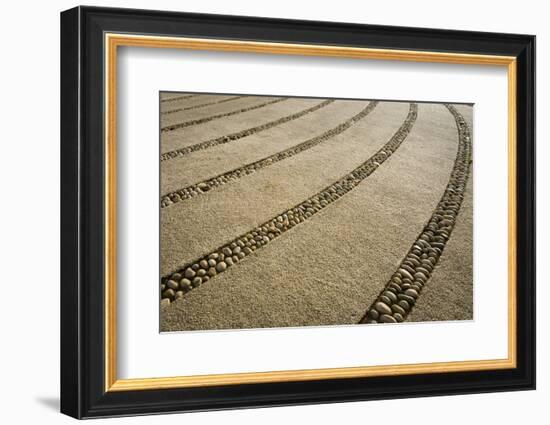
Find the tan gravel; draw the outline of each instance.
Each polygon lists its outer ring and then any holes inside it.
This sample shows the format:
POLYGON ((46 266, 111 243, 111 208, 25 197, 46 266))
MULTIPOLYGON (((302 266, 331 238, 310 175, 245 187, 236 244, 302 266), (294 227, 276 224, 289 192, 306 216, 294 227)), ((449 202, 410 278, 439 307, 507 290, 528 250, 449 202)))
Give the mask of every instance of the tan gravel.
MULTIPOLYGON (((223 118, 216 119, 204 124, 195 125, 163 133, 161 139, 161 152, 166 152, 184 146, 194 144, 201 141, 222 136, 268 122, 285 115, 281 113, 280 107, 285 104, 295 99, 287 99, 287 100, 260 108, 223 118)), ((185 111, 185 118, 180 122, 211 116, 220 113, 225 113, 236 110, 242 107, 257 105, 276 99, 275 97, 254 96, 251 98, 247 98, 226 104, 217 104, 214 112, 212 112, 212 107, 202 108, 191 111, 185 111)), ((311 105, 316 103, 317 99, 307 99, 311 105)), ((299 99, 302 101, 306 99, 299 99)))
MULTIPOLYGON (((370 102, 354 102, 338 101, 300 118, 230 143, 220 145, 162 162, 161 193, 164 194, 217 175, 289 148, 320 134, 334 127, 357 113, 370 102)), ((291 102, 281 106, 280 110, 284 112, 285 116, 312 106, 311 101, 302 99, 291 102)), ((314 104, 322 103, 317 100, 314 104)))
POLYGON ((177 203, 161 210, 161 271, 163 275, 215 248, 314 194, 353 169, 369 157, 387 141, 399 127, 407 115, 408 104, 386 103, 380 105, 369 115, 345 132, 305 152, 262 169, 255 173, 220 187, 194 199, 177 203), (378 125, 381 121, 385 125, 378 125))
MULTIPOLYGON (((314 325, 330 325, 356 323, 385 284, 432 213, 447 183, 456 153, 458 140, 453 117, 442 105, 420 104, 418 120, 402 146, 374 173, 347 195, 249 257, 162 310, 161 327, 163 331, 314 325)), ((362 122, 332 140, 214 191, 163 210, 162 229, 162 266, 163 274, 188 261, 194 259, 311 195, 358 165, 389 139, 405 118, 408 104, 383 102, 362 122)), ((472 210, 471 191, 464 203, 455 229, 441 260, 411 315, 411 320, 446 320, 471 317, 472 280, 464 271, 471 270, 471 228, 472 210)), ((466 119, 471 119, 471 107, 466 107, 461 113, 470 112, 466 119)), ((208 154, 203 159, 207 173, 208 154)))

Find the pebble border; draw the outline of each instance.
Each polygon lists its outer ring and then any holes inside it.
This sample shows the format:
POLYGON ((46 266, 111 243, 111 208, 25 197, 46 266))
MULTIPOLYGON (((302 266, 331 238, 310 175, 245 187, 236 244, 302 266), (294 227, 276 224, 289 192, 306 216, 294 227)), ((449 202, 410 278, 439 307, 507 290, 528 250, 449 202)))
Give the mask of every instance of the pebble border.
POLYGON ((354 116, 333 128, 321 134, 289 148, 271 155, 208 179, 177 190, 162 196, 160 204, 162 209, 184 200, 190 199, 207 192, 217 187, 224 185, 229 182, 254 173, 263 168, 298 154, 338 135, 342 133, 369 114, 377 105, 379 101, 371 101, 367 106, 354 116))
POLYGON ((187 99, 198 96, 198 94, 193 94, 189 95, 181 96, 165 99, 161 100, 161 103, 166 103, 181 100, 187 99))
POLYGON ((167 152, 161 155, 160 160, 161 162, 185 155, 197 151, 206 149, 217 145, 231 142, 270 129, 274 127, 299 118, 308 114, 316 111, 334 102, 334 100, 325 100, 317 105, 264 124, 227 135, 205 141, 189 146, 182 147, 172 151, 167 152))
POLYGON ((410 249, 401 263, 377 298, 368 309, 359 323, 398 323, 404 321, 414 306, 423 288, 431 276, 451 235, 463 200, 470 171, 471 151, 471 135, 469 127, 461 114, 453 106, 445 104, 447 108, 454 117, 458 131, 459 143, 457 154, 448 184, 433 214, 421 233, 410 249))
POLYGON ((311 197, 242 235, 204 256, 183 266, 176 271, 161 278, 160 287, 161 303, 168 304, 175 299, 181 298, 188 292, 226 270, 282 234, 306 220, 352 190, 371 174, 396 151, 409 134, 417 118, 417 104, 411 103, 408 115, 401 126, 385 145, 372 156, 351 172, 345 175, 335 182, 311 197))
POLYGON ((235 96, 233 97, 224 99, 216 101, 191 106, 187 107, 178 108, 167 111, 161 113, 162 115, 166 115, 176 113, 182 111, 197 109, 213 105, 220 104, 236 100, 241 99, 248 96, 235 96))
POLYGON ((232 111, 211 116, 192 120, 170 125, 161 128, 161 132, 167 132, 195 125, 206 123, 216 119, 228 117, 238 114, 258 109, 280 102, 288 100, 290 98, 278 98, 273 100, 256 105, 232 111))

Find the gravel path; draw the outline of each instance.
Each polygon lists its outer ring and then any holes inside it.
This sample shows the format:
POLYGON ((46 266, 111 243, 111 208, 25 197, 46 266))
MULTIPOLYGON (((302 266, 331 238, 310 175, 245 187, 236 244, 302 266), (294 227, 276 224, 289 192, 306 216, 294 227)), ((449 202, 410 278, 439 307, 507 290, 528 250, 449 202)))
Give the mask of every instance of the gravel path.
POLYGON ((200 113, 196 110, 188 111, 183 111, 168 115, 163 115, 161 119, 161 132, 170 132, 187 127, 204 124, 219 119, 233 116, 251 111, 260 109, 266 106, 277 103, 286 101, 288 98, 266 98, 252 99, 249 97, 238 99, 238 105, 233 104, 231 110, 227 110, 224 106, 214 105, 211 109, 223 108, 223 111, 219 111, 211 110, 207 116, 203 114, 193 117, 194 113, 200 113))
MULTIPOLYGON (((330 184, 372 155, 393 135, 408 114, 408 103, 381 102, 369 115, 345 132, 299 155, 277 163, 204 195, 162 210, 161 267, 165 276, 194 261, 213 260, 213 277, 161 309, 161 331, 351 324, 359 322, 368 306, 373 304, 426 224, 447 185, 457 152, 457 133, 455 119, 442 104, 420 104, 417 120, 406 140, 368 179, 289 230, 253 251, 228 266, 222 256, 224 244, 330 184), (219 254, 216 258, 200 257, 206 253, 219 254)), ((470 179, 451 239, 407 320, 413 321, 470 319, 472 306, 471 255, 472 196, 470 179)), ((223 144, 228 159, 236 155, 234 164, 243 165, 242 155, 259 155, 253 147, 274 149, 280 143, 292 141, 294 126, 289 123, 275 137, 249 136, 235 144, 223 144)), ((214 153, 221 145, 164 162, 162 166, 180 161, 180 167, 193 158, 194 172, 187 171, 189 178, 212 175, 211 166, 227 169, 214 153)), ((458 104, 457 109, 471 126, 473 108, 458 104)), ((180 272, 193 288, 198 269, 186 276, 185 267, 180 272)), ((288 106, 282 102, 277 110, 288 112, 288 106)), ((207 132, 212 123, 204 125, 207 132)))
POLYGON ((297 145, 315 135, 320 134, 336 126, 359 112, 366 106, 369 102, 335 102, 299 119, 282 124, 264 132, 257 133, 239 141, 237 145, 230 143, 216 146, 207 150, 192 153, 188 156, 162 162, 161 187, 161 194, 165 194, 183 187, 199 182, 281 151, 297 145), (207 163, 208 167, 203 166, 207 163))
MULTIPOLYGON (((236 115, 211 121, 204 125, 199 125, 183 128, 173 131, 163 133, 161 139, 161 152, 166 153, 185 146, 193 145, 199 142, 227 135, 232 133, 263 124, 287 115, 296 111, 319 103, 320 99, 308 99, 290 98, 282 102, 272 104, 261 108, 236 115)), ((207 110, 203 109, 195 110, 194 117, 205 117, 209 115, 207 110)), ((216 108, 222 112, 230 109, 222 104, 216 108)), ((261 97, 260 101, 254 100, 250 105, 256 104, 266 98, 261 97)))
POLYGON ((363 120, 343 134, 311 149, 307 155, 297 155, 289 160, 280 162, 211 193, 199 197, 192 202, 182 202, 173 207, 161 210, 161 273, 165 275, 254 227, 268 220, 281 211, 300 202, 319 191, 359 165, 377 151, 395 132, 405 120, 409 108, 407 103, 382 103, 363 120), (377 126, 380 121, 383 125, 377 126))
MULTIPOLYGON (((457 218, 460 212, 470 174, 471 152, 471 135, 469 127, 460 113, 453 107, 447 105, 449 112, 453 115, 457 129, 458 148, 452 171, 442 196, 428 221, 399 265, 384 288, 362 318, 360 323, 396 323, 405 321, 414 307, 424 288, 430 281, 431 276, 437 271, 441 257, 454 230, 457 218)), ((471 264, 472 260, 470 253, 469 258, 464 259, 463 263, 471 264)), ((447 305, 438 312, 453 309, 447 305)), ((444 292, 438 295, 446 301, 444 292)), ((469 274, 465 269, 465 273, 471 275, 471 266, 469 274)), ((455 259, 457 266, 460 260, 455 259)))
POLYGON ((374 101, 369 103, 357 113, 335 126, 323 132, 287 148, 245 164, 185 187, 180 187, 161 196, 161 208, 169 207, 177 203, 189 200, 222 187, 226 184, 233 182, 243 177, 248 176, 276 163, 280 161, 286 160, 304 152, 343 133, 366 117, 376 106, 378 102, 374 101))
POLYGON ((229 97, 224 97, 221 99, 216 99, 208 101, 194 105, 188 106, 183 106, 168 110, 161 111, 161 115, 168 115, 173 114, 184 111, 188 111, 196 109, 199 109, 211 106, 229 102, 233 102, 240 99, 244 98, 246 96, 231 96, 229 97))

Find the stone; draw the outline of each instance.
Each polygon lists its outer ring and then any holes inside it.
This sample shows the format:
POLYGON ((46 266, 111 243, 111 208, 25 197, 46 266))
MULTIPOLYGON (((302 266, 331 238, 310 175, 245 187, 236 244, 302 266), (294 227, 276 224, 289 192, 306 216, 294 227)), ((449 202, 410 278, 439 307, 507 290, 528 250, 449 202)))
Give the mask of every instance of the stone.
POLYGON ((227 265, 223 260, 216 265, 216 271, 218 272, 222 272, 226 270, 227 269, 227 265))
POLYGON ((413 280, 413 276, 405 269, 402 267, 401 266, 398 270, 398 271, 402 276, 410 279, 413 280))
POLYGON ((406 313, 407 312, 411 309, 409 302, 405 300, 399 300, 398 303, 398 305, 404 309, 406 313))
POLYGON ((185 271, 185 277, 189 279, 193 278, 196 274, 196 272, 191 268, 187 268, 185 271))
POLYGON ((397 323, 397 320, 392 316, 388 314, 382 314, 379 319, 380 322, 385 323, 397 323))
POLYGON ((193 287, 197 287, 201 285, 202 281, 202 278, 200 277, 196 277, 194 278, 192 283, 193 287))
POLYGON ((209 259, 208 262, 208 266, 212 267, 216 266, 216 260, 214 259, 209 259))
POLYGON ((389 291, 386 291, 382 294, 385 296, 390 299, 392 303, 398 302, 397 301, 397 297, 393 292, 389 291))
POLYGON ((208 275, 208 276, 212 277, 216 275, 217 274, 216 269, 215 267, 210 267, 207 273, 208 275))
POLYGON ((386 304, 380 301, 375 303, 374 307, 379 313, 383 314, 387 314, 391 315, 392 313, 391 308, 386 304))
POLYGON ((400 300, 404 300, 408 302, 410 305, 414 305, 416 299, 408 295, 404 294, 399 294, 398 297, 400 300))
POLYGON ((169 280, 166 282, 166 286, 171 289, 176 290, 179 288, 179 283, 173 280, 169 280))
POLYGON ((173 299, 175 295, 175 291, 172 289, 167 289, 162 293, 162 297, 165 298, 173 299))
POLYGON ((411 288, 412 289, 407 289, 404 294, 412 297, 416 299, 419 295, 417 291, 416 290, 411 288))
POLYGON ((209 267, 208 261, 204 259, 200 261, 199 264, 201 268, 206 269, 209 267))
POLYGON ((374 309, 370 309, 368 315, 371 319, 376 320, 378 319, 380 315, 378 311, 374 309))
POLYGON ((392 303, 391 299, 384 295, 380 295, 378 299, 387 305, 390 306, 392 303))
POLYGON ((393 304, 391 307, 392 310, 394 314, 397 313, 398 313, 404 316, 405 314, 406 316, 406 312, 401 305, 397 304, 393 304))
POLYGON ((161 307, 161 308, 165 308, 169 306, 170 304, 171 303, 169 298, 163 298, 160 303, 161 307))

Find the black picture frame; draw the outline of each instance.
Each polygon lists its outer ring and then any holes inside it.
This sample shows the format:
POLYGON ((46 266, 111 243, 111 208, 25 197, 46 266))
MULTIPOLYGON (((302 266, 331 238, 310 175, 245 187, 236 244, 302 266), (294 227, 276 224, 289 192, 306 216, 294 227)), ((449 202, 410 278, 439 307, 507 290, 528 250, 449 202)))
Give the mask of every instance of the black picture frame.
POLYGON ((490 33, 275 19, 123 9, 77 7, 61 13, 61 412, 76 418, 82 418, 255 407, 322 403, 535 389, 535 37, 530 35, 490 33), (104 36, 105 32, 149 34, 173 36, 373 48, 514 56, 517 60, 517 366, 513 369, 287 382, 113 392, 105 391, 104 292, 105 250, 104 185, 105 169, 104 156, 104 36))

